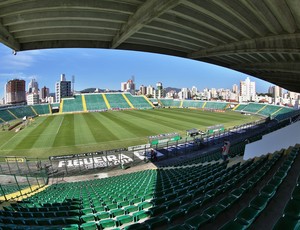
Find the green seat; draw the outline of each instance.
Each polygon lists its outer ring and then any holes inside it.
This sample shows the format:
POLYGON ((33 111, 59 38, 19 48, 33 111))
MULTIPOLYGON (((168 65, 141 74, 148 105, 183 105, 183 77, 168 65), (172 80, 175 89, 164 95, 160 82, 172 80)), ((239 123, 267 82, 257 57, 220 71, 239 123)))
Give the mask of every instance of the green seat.
POLYGON ((113 217, 119 216, 124 214, 124 210, 122 209, 112 209, 114 210, 110 210, 109 212, 112 218, 113 217))
POLYGON ((64 230, 78 230, 79 228, 78 224, 72 224, 70 225, 66 225, 61 229, 64 230))
POLYGON ((248 181, 248 183, 256 184, 259 180, 260 182, 261 177, 255 175, 251 177, 248 181))
POLYGON ((250 226, 260 213, 262 211, 253 208, 251 207, 247 207, 243 209, 242 209, 236 216, 239 221, 245 225, 250 226))
POLYGON ((290 200, 285 207, 284 212, 284 214, 294 218, 299 219, 300 217, 300 201, 298 200, 290 200))
POLYGON ((95 213, 94 217, 95 215, 95 219, 96 218, 99 220, 109 218, 110 216, 111 215, 107 212, 97 212, 99 213, 95 213))
POLYGON ((93 213, 93 209, 91 208, 83 208, 85 209, 81 209, 81 214, 83 215, 93 213))
POLYGON ((64 218, 62 217, 60 218, 56 218, 50 219, 51 223, 51 225, 64 225, 65 223, 64 218))
POLYGON ((133 218, 134 218, 134 222, 136 222, 140 220, 140 219, 144 219, 145 218, 150 217, 150 213, 151 215, 150 211, 141 210, 141 211, 136 212, 132 214, 133 218))
POLYGON ((276 186, 269 184, 265 185, 260 191, 261 196, 262 195, 270 198, 273 197, 276 191, 276 186))
MULTIPOLYGON (((12 218, 12 223, 15 225, 24 225, 25 223, 24 222, 25 218, 20 217, 18 218, 12 218)), ((45 225, 51 226, 49 225, 51 225, 49 220, 48 220, 45 225)))
POLYGON ((101 212, 105 211, 105 207, 103 206, 96 206, 95 208, 94 206, 94 211, 97 212, 101 212))
POLYGON ((176 209, 174 210, 169 211, 163 214, 165 215, 163 216, 167 217, 169 223, 174 222, 172 221, 178 217, 183 216, 184 216, 185 212, 185 210, 181 209, 176 209))
MULTIPOLYGON (((36 221, 39 226, 45 226, 43 225, 47 226, 51 226, 51 224, 50 219, 46 218, 37 218, 36 221)), ((20 224, 18 223, 13 223, 16 224, 20 224)), ((17 220, 16 218, 15 220, 17 220)))
POLYGON ((225 209, 229 207, 236 201, 237 201, 238 198, 232 195, 228 195, 230 196, 225 197, 217 203, 225 209))
POLYGON ((117 209, 118 208, 118 204, 117 203, 114 203, 106 205, 106 211, 114 209, 117 209))
POLYGON ((116 222, 118 226, 120 226, 124 224, 129 223, 133 221, 133 217, 129 215, 122 215, 124 216, 120 216, 116 217, 116 222))
POLYGON ((272 178, 268 183, 268 184, 273 185, 277 188, 282 182, 282 179, 277 177, 276 178, 272 178))
MULTIPOLYGON (((37 225, 36 218, 24 218, 24 221, 25 225, 29 225, 32 226, 37 225)), ((64 219, 63 221, 63 225, 65 223, 64 219)), ((9 219, 8 217, 7 219, 9 219)))
POLYGON ((167 218, 163 216, 158 216, 160 217, 153 217, 149 219, 147 219, 144 223, 149 226, 150 229, 157 228, 157 227, 161 227, 161 225, 165 225, 168 224, 168 220, 167 218))
POLYGON ((56 217, 64 217, 68 216, 68 213, 65 211, 57 211, 56 213, 56 217))
POLYGON ((120 201, 122 202, 118 202, 118 206, 120 207, 124 207, 130 205, 130 202, 128 201, 120 201))
POLYGON ((98 229, 97 226, 98 225, 94 222, 89 222, 81 224, 80 229, 83 230, 94 230, 98 229))
POLYGON ((188 214, 194 212, 196 210, 198 210, 201 205, 201 203, 195 202, 194 200, 194 202, 186 204, 181 206, 180 208, 184 210, 186 214, 188 214))
POLYGON ((246 230, 248 227, 247 226, 242 224, 237 220, 232 220, 228 222, 219 229, 220 230, 246 230))
POLYGON ((68 216, 80 216, 81 214, 80 210, 69 210, 71 211, 67 211, 68 216))
POLYGON ((125 214, 128 214, 132 212, 138 211, 138 206, 132 205, 130 206, 124 207, 124 210, 125 214))
POLYGON ((81 221, 84 222, 95 221, 95 217, 94 214, 90 213, 89 214, 83 215, 80 217, 81 221))
POLYGON ((235 188, 237 189, 232 190, 231 195, 235 196, 236 198, 240 198, 243 194, 245 190, 244 190, 240 188, 235 188))
MULTIPOLYGON (((153 199, 152 198, 151 203, 153 203, 153 205, 157 206, 162 204, 166 201, 165 197, 158 197, 153 199)), ((134 204, 133 202, 132 204, 134 204)))
POLYGON ((196 215, 192 217, 185 221, 185 225, 189 227, 187 228, 194 229, 198 229, 205 224, 210 220, 209 216, 205 215, 196 215))
POLYGON ((141 210, 152 207, 154 205, 150 202, 145 201, 139 204, 138 205, 138 209, 141 210))
POLYGON ((166 230, 182 230, 186 229, 185 226, 186 225, 176 225, 171 227, 170 227, 166 230))
POLYGON ((180 197, 177 198, 179 199, 181 204, 184 204, 192 201, 193 197, 191 194, 188 194, 184 195, 180 197))
POLYGON ((208 208, 203 211, 203 214, 207 215, 210 219, 213 219, 219 214, 225 210, 225 208, 218 204, 216 205, 214 205, 208 208))
POLYGON ((165 204, 168 210, 170 210, 179 206, 180 206, 180 200, 179 199, 175 199, 175 200, 167 202, 165 204))
POLYGON ((116 224, 115 220, 111 219, 103 219, 99 221, 98 224, 102 229, 114 227, 116 226, 116 224))
POLYGON ((295 188, 293 190, 292 194, 292 198, 295 200, 300 200, 300 186, 295 186, 295 188))
POLYGON ((279 171, 275 173, 274 178, 283 179, 286 177, 287 173, 283 171, 279 171))
POLYGON ((156 206, 149 208, 150 213, 151 211, 151 216, 155 216, 163 213, 166 211, 166 206, 164 205, 160 205, 162 206, 156 206))
POLYGON ((283 230, 294 229, 292 230, 300 229, 300 221, 298 220, 296 220, 288 216, 282 216, 276 223, 273 228, 273 230, 283 230))
POLYGON ((140 223, 136 223, 134 224, 123 227, 125 228, 122 229, 127 230, 149 230, 148 226, 144 224, 140 223))
POLYGON ((131 205, 139 203, 142 201, 141 198, 135 198, 133 199, 132 199, 129 201, 131 205))
POLYGON ((270 198, 266 197, 262 195, 259 195, 257 196, 253 199, 250 201, 250 205, 249 206, 254 208, 258 210, 262 210, 266 207, 268 203, 270 198))
POLYGON ((66 224, 80 224, 80 220, 79 217, 68 217, 64 219, 66 224))

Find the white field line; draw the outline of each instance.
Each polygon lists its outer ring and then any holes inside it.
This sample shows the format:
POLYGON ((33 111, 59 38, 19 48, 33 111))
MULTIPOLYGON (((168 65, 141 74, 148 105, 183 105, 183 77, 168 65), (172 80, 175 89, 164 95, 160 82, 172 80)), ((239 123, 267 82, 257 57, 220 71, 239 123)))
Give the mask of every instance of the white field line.
POLYGON ((58 134, 59 131, 61 126, 64 119, 64 115, 57 130, 56 134, 58 134))

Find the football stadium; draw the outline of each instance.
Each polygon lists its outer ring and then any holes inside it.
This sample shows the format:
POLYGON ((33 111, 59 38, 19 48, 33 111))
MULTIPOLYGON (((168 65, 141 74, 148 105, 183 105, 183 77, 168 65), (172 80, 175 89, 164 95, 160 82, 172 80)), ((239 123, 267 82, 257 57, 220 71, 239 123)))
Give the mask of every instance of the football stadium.
MULTIPOLYGON (((244 103, 224 101, 153 98, 124 92, 112 93, 84 93, 61 99, 59 103, 31 105, 9 105, 0 107, 0 229, 63 229, 67 230, 138 229, 275 229, 279 230, 300 229, 300 110, 292 107, 252 102, 244 103)), ((268 0, 261 1, 131 0, 78 1, 72 0, 49 1, 33 0, 8 0, 0 2, 0 42, 13 50, 13 54, 27 50, 62 48, 104 48, 151 52, 176 56, 212 63, 242 72, 279 85, 294 92, 300 92, 299 48, 300 10, 298 1, 268 0)))

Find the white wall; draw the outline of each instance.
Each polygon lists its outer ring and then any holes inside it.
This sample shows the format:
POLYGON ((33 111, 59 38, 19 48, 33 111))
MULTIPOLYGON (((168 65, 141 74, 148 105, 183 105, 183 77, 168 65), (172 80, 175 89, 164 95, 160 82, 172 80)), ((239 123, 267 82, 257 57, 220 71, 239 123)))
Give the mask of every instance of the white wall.
POLYGON ((289 146, 293 146, 300 143, 300 121, 297 122, 276 131, 266 135, 260 140, 246 145, 245 152, 243 159, 246 160, 263 155, 277 151, 281 150, 283 148, 288 148, 289 146))

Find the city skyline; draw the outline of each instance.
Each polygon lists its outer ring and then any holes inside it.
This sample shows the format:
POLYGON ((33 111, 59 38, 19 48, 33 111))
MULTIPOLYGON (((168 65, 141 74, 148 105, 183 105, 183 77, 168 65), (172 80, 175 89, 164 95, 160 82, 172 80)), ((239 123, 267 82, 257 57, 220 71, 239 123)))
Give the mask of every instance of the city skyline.
MULTIPOLYGON (((24 79, 27 83, 34 77, 39 83, 40 87, 47 86, 53 94, 55 83, 60 79, 60 74, 64 73, 69 80, 74 74, 76 78, 75 90, 82 90, 86 88, 94 87, 104 89, 112 89, 116 90, 120 89, 120 82, 124 82, 132 76, 135 76, 137 86, 154 84, 160 81, 167 87, 172 87, 181 88, 195 86, 199 89, 210 88, 231 88, 233 84, 237 84, 248 76, 242 73, 225 68, 197 61, 170 56, 150 53, 129 51, 94 49, 59 49, 41 50, 25 51, 13 55, 11 50, 0 43, 1 64, 0 67, 0 98, 4 96, 3 88, 7 81, 15 78, 24 79)), ((257 92, 267 92, 268 88, 272 84, 250 76, 252 80, 257 81, 257 92)))

